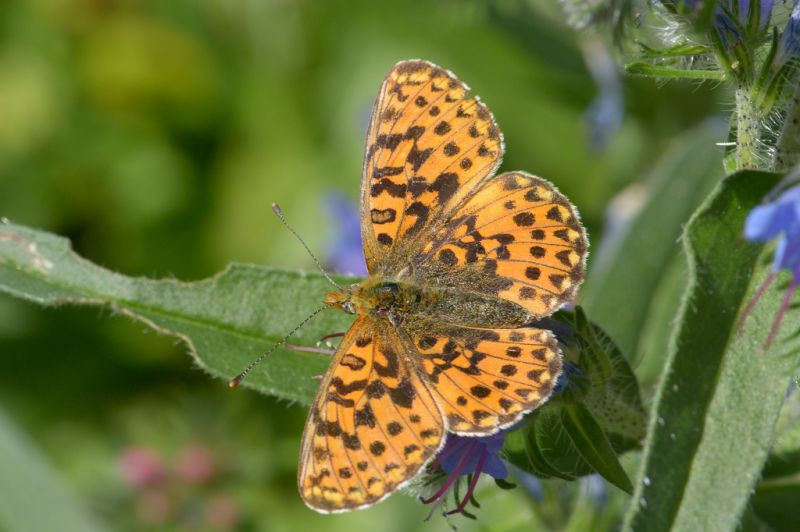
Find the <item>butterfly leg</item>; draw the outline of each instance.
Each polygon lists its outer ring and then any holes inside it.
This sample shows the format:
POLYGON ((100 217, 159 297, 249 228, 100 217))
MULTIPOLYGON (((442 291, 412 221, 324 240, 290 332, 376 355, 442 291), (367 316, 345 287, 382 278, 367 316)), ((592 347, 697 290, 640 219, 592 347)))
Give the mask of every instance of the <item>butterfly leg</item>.
POLYGON ((283 345, 287 349, 304 352, 308 352, 319 353, 331 356, 334 355, 335 351, 334 349, 328 349, 317 347, 311 347, 301 346, 287 343, 283 345))
MULTIPOLYGON (((329 356, 333 356, 335 354, 335 350, 331 349, 327 349, 316 347, 312 347, 300 346, 292 344, 284 344, 285 348, 292 350, 304 352, 311 352, 324 354, 329 356)), ((324 375, 315 375, 310 378, 321 382, 324 378, 324 375)))
POLYGON ((327 348, 335 352, 335 346, 331 342, 327 341, 332 338, 339 338, 344 336, 344 332, 335 333, 329 334, 323 337, 317 341, 316 346, 319 347, 324 343, 327 348))

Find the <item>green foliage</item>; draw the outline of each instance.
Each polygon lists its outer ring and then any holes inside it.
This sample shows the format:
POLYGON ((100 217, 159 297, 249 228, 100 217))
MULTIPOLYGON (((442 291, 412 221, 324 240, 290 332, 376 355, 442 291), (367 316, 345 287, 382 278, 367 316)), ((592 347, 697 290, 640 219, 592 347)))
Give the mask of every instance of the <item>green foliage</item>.
POLYGON ((737 326, 738 313, 765 272, 756 267, 761 248, 740 238, 745 216, 778 181, 778 175, 742 171, 724 180, 693 216, 686 229, 683 240, 689 263, 689 280, 654 403, 644 457, 626 525, 635 530, 734 530, 754 487, 771 444, 774 426, 783 400, 790 372, 796 367, 798 342, 786 329, 768 349, 764 348, 766 333, 778 307, 780 292, 774 291, 762 300, 739 333, 737 326))

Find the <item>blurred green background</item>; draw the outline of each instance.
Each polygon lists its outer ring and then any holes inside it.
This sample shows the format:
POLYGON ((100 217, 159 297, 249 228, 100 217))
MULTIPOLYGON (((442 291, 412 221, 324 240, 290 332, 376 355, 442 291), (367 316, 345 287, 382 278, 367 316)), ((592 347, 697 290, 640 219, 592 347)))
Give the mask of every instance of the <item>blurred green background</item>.
MULTIPOLYGON (((507 153, 502 170, 524 169, 553 181, 578 206, 588 228, 594 253, 600 248, 608 201, 652 167, 671 139, 720 110, 714 87, 675 83, 658 87, 648 80, 624 79, 625 116, 603 151, 591 148, 585 113, 599 93, 585 62, 586 38, 567 27, 557 2, 421 0, 400 2, 268 0, 5 0, 0 7, 0 216, 70 237, 78 253, 108 268, 130 275, 198 279, 212 275, 230 261, 247 261, 296 268, 313 268, 310 259, 272 215, 269 205, 276 200, 297 230, 323 257, 336 228, 324 203, 335 192, 356 201, 366 125, 371 104, 385 72, 400 59, 425 58, 452 70, 489 105, 506 137, 507 153)), ((112 528, 291 530, 320 525, 332 531, 374 528, 405 530, 420 528, 427 511, 408 496, 396 495, 374 509, 325 518, 305 508, 295 490, 295 473, 305 410, 246 390, 232 391, 193 368, 184 346, 126 319, 93 309, 44 310, 0 295, 0 409, 34 442, 88 509, 112 528)), ((594 512, 583 496, 568 504, 548 499, 539 504, 521 488, 509 493, 485 486, 478 523, 457 519, 460 529, 529 530, 531 519, 547 528, 575 527, 594 512)), ((447 529, 436 517, 425 529, 447 529)))

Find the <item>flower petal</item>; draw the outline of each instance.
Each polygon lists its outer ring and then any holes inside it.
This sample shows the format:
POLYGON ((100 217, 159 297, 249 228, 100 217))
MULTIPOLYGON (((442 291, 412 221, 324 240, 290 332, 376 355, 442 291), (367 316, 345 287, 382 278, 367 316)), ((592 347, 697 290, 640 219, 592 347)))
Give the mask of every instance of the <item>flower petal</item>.
POLYGON ((797 215, 792 205, 781 202, 778 202, 769 204, 757 206, 749 213, 745 222, 745 226, 744 235, 746 239, 757 242, 761 242, 769 240, 773 238, 793 225, 797 223, 797 215))
POLYGON ((508 475, 508 470, 504 462, 495 454, 488 454, 481 472, 489 475, 497 479, 505 479, 508 475))

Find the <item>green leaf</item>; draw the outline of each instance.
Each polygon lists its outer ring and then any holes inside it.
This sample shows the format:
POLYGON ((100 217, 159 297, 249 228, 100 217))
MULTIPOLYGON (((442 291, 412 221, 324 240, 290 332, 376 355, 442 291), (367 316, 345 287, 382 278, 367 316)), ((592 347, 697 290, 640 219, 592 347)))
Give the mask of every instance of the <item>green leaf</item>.
MULTIPOLYGON (((577 476, 564 473, 552 466, 541 452, 535 438, 535 433, 528 427, 533 427, 529 420, 525 428, 508 433, 503 448, 504 456, 513 464, 523 470, 540 478, 559 478, 565 480, 574 480, 577 476)), ((538 416, 535 412, 531 417, 538 416)))
POLYGON ((641 48, 640 57, 648 59, 682 58, 689 56, 694 56, 710 54, 711 50, 706 46, 700 44, 690 43, 682 43, 666 48, 658 49, 650 47, 643 43, 639 43, 639 47, 641 48))
MULTIPOLYGON (((196 363, 212 375, 227 381, 236 375, 251 361, 282 338, 320 305, 325 292, 330 286, 321 275, 300 273, 244 264, 233 264, 211 279, 195 282, 133 278, 108 271, 76 255, 66 239, 44 232, 4 222, 0 227, 0 291, 48 306, 67 304, 103 306, 141 321, 160 332, 176 336, 185 342, 196 363)), ((325 372, 330 357, 313 353, 278 350, 250 375, 243 384, 269 394, 307 404, 312 400, 318 383, 310 377, 325 372)), ((344 312, 322 312, 291 338, 290 342, 311 346, 326 333, 345 331, 351 320, 344 312)))
POLYGON ((61 480, 37 450, 35 444, 27 439, 0 410, 0 486, 0 529, 11 532, 20 531, 57 530, 67 532, 89 532, 103 530, 102 526, 82 508, 75 496, 63 484, 61 480))
POLYGON ((495 483, 497 487, 503 490, 510 490, 514 489, 518 486, 517 485, 507 481, 503 479, 494 479, 495 483))
POLYGON ((665 66, 654 65, 646 62, 634 62, 625 65, 625 73, 632 75, 665 78, 679 78, 709 80, 721 80, 725 78, 724 72, 717 70, 687 69, 676 68, 665 66))
POLYGON ((637 447, 646 434, 646 415, 642 403, 637 380, 629 364, 618 348, 605 332, 597 325, 588 321, 582 307, 577 307, 573 313, 561 312, 556 314, 555 318, 572 326, 574 341, 567 348, 565 355, 566 359, 576 364, 583 373, 582 377, 573 377, 572 380, 585 383, 579 393, 580 399, 601 426, 603 431, 615 442, 614 448, 618 454, 637 447))
POLYGON ((640 358, 634 353, 655 290, 671 258, 680 250, 677 243, 683 225, 702 199, 723 176, 721 168, 721 154, 712 148, 715 142, 725 135, 725 130, 715 123, 707 123, 679 137, 655 166, 642 191, 645 195, 641 208, 620 235, 612 237, 613 243, 598 252, 582 292, 582 304, 587 313, 613 338, 621 351, 632 361, 640 358), (710 149, 698 149, 701 145, 710 149))
POLYGON ((613 343, 598 326, 588 321, 579 306, 574 312, 559 312, 552 318, 557 324, 542 324, 558 331, 568 324, 571 335, 566 340, 566 331, 561 331, 565 360, 579 369, 573 371, 567 370, 565 388, 544 406, 530 415, 522 429, 509 434, 504 449, 509 460, 520 468, 542 478, 553 477, 569 480, 597 471, 623 490, 630 491, 630 482, 617 461, 617 454, 637 447, 644 436, 645 416, 636 379, 627 362, 613 343))
POLYGON ((676 254, 669 262, 659 281, 655 290, 652 295, 652 300, 646 311, 646 319, 643 324, 638 343, 637 351, 640 355, 637 366, 637 373, 642 387, 649 388, 654 387, 663 365, 665 354, 672 328, 674 318, 681 304, 683 292, 686 285, 685 258, 682 254, 676 254))
MULTIPOLYGON (((783 294, 776 286, 767 291, 745 324, 741 334, 737 334, 737 315, 767 271, 757 268, 761 246, 750 244, 741 237, 745 216, 779 180, 775 175, 745 170, 724 180, 691 218, 683 238, 688 262, 688 283, 653 408, 642 464, 625 527, 639 531, 672 530, 735 530, 759 475, 771 443, 774 427, 796 359, 799 339, 790 337, 790 329, 785 327, 768 350, 763 346, 783 294)), ((797 319, 797 311, 792 309, 786 320, 797 319)))
POLYGON ((751 499, 751 506, 756 516, 776 530, 800 530, 800 515, 796 510, 796 504, 800 499, 800 391, 795 387, 785 403, 777 425, 775 442, 762 472, 761 478, 751 499))
POLYGON ((599 425, 589 411, 579 401, 564 406, 561 410, 561 420, 568 435, 584 460, 596 471, 608 481, 627 493, 632 493, 633 487, 627 475, 618 460, 615 452, 599 425))
POLYGON ((556 400, 532 414, 532 429, 529 434, 531 448, 548 464, 550 468, 558 472, 554 477, 568 479, 573 479, 593 473, 593 469, 582 456, 580 451, 565 431, 561 412, 564 405, 562 401, 556 400))
POLYGON ((767 479, 760 482, 752 498, 753 511, 758 518, 776 530, 800 530, 800 515, 797 511, 797 504, 800 499, 800 474, 786 477, 767 479))

